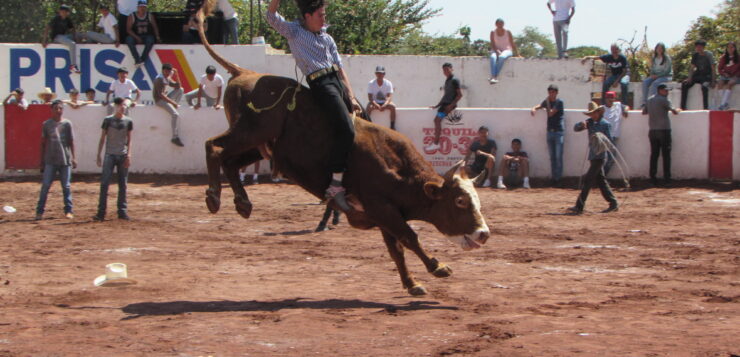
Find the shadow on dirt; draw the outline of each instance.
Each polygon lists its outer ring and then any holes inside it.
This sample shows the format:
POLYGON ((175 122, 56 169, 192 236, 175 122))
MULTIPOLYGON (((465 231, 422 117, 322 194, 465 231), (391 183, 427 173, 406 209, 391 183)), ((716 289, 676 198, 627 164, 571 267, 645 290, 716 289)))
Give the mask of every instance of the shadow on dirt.
POLYGON ((195 312, 226 312, 267 311, 272 312, 287 309, 381 309, 386 312, 393 313, 400 311, 429 310, 459 310, 454 306, 443 306, 433 301, 413 301, 403 304, 389 304, 358 300, 329 299, 325 300, 306 300, 302 298, 275 301, 214 301, 202 302, 184 301, 162 302, 155 303, 151 302, 136 303, 125 306, 120 310, 129 315, 121 320, 128 320, 146 316, 173 315, 195 312))

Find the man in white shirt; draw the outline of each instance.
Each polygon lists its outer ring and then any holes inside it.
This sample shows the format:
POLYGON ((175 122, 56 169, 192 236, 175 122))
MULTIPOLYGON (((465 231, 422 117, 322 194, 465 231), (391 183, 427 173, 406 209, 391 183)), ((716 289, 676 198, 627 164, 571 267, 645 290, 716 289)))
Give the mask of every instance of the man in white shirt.
POLYGON ((224 19, 223 30, 223 44, 239 44, 238 33, 238 19, 237 14, 229 0, 218 0, 216 7, 216 11, 222 11, 224 19))
POLYGON ((115 17, 111 14, 108 5, 101 5, 100 10, 101 17, 96 26, 103 29, 103 33, 88 31, 82 37, 90 42, 105 44, 111 44, 115 43, 116 47, 120 45, 118 25, 118 22, 115 17))
POLYGON ((368 98, 369 102, 366 110, 369 116, 373 110, 383 111, 388 110, 390 111, 390 123, 391 129, 395 130, 396 110, 396 106, 392 103, 391 98, 394 91, 393 85, 389 80, 385 79, 385 70, 383 66, 377 66, 375 71, 376 79, 371 80, 368 85, 368 98))
POLYGON ((24 97, 24 92, 22 88, 17 88, 8 95, 3 102, 4 106, 12 105, 16 105, 25 111, 28 107, 29 103, 24 97))
MULTIPOLYGON (((120 67, 117 72, 118 78, 112 82, 109 89, 106 94, 106 103, 113 103, 110 100, 110 95, 113 94, 114 99, 119 97, 124 99, 124 105, 126 108, 126 115, 128 115, 128 108, 135 106, 140 97, 141 92, 135 84, 128 78, 128 70, 124 67, 120 67), (136 92, 136 98, 132 99, 132 92, 136 92)), ((108 111, 109 111, 108 115, 112 114, 113 110, 113 106, 109 105, 108 111)))
POLYGON ((222 89, 224 85, 224 80, 220 75, 216 73, 216 67, 209 65, 206 69, 206 74, 202 76, 199 87, 185 95, 186 100, 190 106, 197 110, 201 107, 201 98, 205 96, 206 106, 213 107, 217 110, 221 108, 220 102, 222 95, 222 89), (197 102, 193 102, 197 97, 197 102))
MULTIPOLYGON (((604 118, 611 126, 610 134, 613 136, 610 138, 615 148, 621 133, 621 123, 622 117, 627 118, 630 107, 620 101, 616 101, 616 92, 610 91, 605 93, 605 107, 604 118)), ((604 166, 605 175, 608 173, 614 163, 614 159, 611 153, 608 153, 607 160, 604 166)))
POLYGON ((547 6, 553 16, 554 36, 555 36, 559 59, 563 58, 567 58, 567 48, 569 26, 571 18, 575 15, 575 0, 548 0, 547 6), (555 9, 552 8, 551 4, 555 4, 555 9))

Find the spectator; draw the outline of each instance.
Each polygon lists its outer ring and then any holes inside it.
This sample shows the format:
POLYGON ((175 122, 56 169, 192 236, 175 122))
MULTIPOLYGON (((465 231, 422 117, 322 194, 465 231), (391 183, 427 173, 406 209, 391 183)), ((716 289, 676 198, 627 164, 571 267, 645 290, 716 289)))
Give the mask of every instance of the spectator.
POLYGON ((75 73, 81 73, 77 65, 76 45, 75 40, 76 35, 73 22, 70 17, 71 9, 68 5, 60 5, 57 15, 49 22, 45 29, 42 45, 45 49, 47 47, 49 39, 54 43, 62 44, 69 48, 71 63, 69 67, 70 72, 75 73))
MULTIPOLYGON (((261 161, 256 161, 254 164, 254 172, 252 178, 252 184, 256 184, 255 185, 259 184, 259 175, 260 165, 261 161)), ((246 176, 247 166, 243 166, 240 170, 239 172, 240 178, 242 185, 247 185, 246 176)))
POLYGON ((600 59, 611 70, 609 75, 605 74, 602 89, 602 105, 604 100, 605 94, 611 88, 621 85, 621 99, 622 103, 627 103, 628 87, 630 79, 628 73, 628 65, 626 57, 622 54, 620 49, 617 44, 611 44, 611 53, 600 56, 587 56, 582 59, 582 63, 584 63, 590 59, 600 59))
POLYGON ((184 11, 183 11, 186 16, 189 16, 195 14, 202 6, 205 0, 187 0, 186 5, 184 11))
POLYGON ((435 134, 433 142, 424 148, 427 152, 431 153, 440 148, 439 142, 441 134, 441 121, 451 112, 457 107, 457 104, 462 97, 462 88, 459 79, 454 76, 453 71, 453 67, 451 63, 444 63, 442 67, 443 73, 446 77, 444 88, 444 94, 438 104, 431 108, 438 109, 434 119, 435 129, 435 134))
POLYGON ((643 109, 646 105, 648 98, 656 94, 658 85, 672 80, 672 61, 670 56, 666 53, 665 46, 661 41, 655 46, 653 54, 650 61, 650 69, 649 76, 643 80, 643 99, 642 107, 643 109))
POLYGON ((678 115, 681 110, 674 109, 673 105, 667 97, 670 89, 666 84, 660 84, 658 88, 657 94, 648 99, 648 103, 642 114, 649 114, 649 137, 651 149, 650 162, 650 178, 653 185, 658 185, 657 176, 657 164, 658 158, 662 151, 663 161, 663 171, 665 182, 670 184, 671 180, 671 151, 672 145, 671 124, 668 112, 678 115))
POLYGON ((159 32, 154 15, 147 11, 147 0, 139 0, 137 6, 137 11, 128 16, 127 23, 127 27, 128 37, 125 39, 134 59, 137 67, 142 65, 148 60, 150 52, 155 42, 161 42, 159 32), (136 48, 136 44, 145 44, 144 50, 140 56, 136 48))
POLYGON ((119 34, 119 39, 125 40, 128 35, 128 29, 127 25, 128 17, 135 12, 136 12, 138 3, 139 0, 117 0, 117 6, 118 14, 117 22, 119 26, 118 32, 119 34))
POLYGON ((239 22, 237 14, 229 0, 218 0, 216 8, 217 10, 222 12, 224 20, 223 29, 223 38, 222 42, 225 44, 239 44, 238 31, 239 22))
POLYGON ((69 93, 69 97, 71 97, 67 100, 64 100, 63 103, 68 105, 74 109, 78 109, 81 107, 92 103, 87 101, 83 101, 79 99, 79 91, 73 88, 69 93))
POLYGON ((7 106, 8 105, 18 105, 21 109, 26 110, 28 107, 29 103, 24 97, 24 92, 22 88, 17 88, 7 96, 3 102, 3 105, 7 106))
POLYGON ((491 52, 490 57, 491 77, 489 81, 492 84, 498 83, 498 77, 503 67, 505 60, 512 56, 518 57, 518 51, 511 32, 508 30, 504 29, 504 20, 500 18, 495 21, 496 29, 490 32, 490 38, 491 52))
POLYGON ((220 104, 222 96, 222 90, 225 83, 223 77, 216 73, 216 67, 209 65, 206 69, 205 73, 201 78, 200 83, 198 88, 186 94, 185 97, 188 104, 196 110, 201 107, 201 98, 205 96, 206 106, 209 107, 213 107, 217 110, 221 108, 220 104), (193 101, 197 99, 195 103, 193 101))
POLYGON ((708 91, 710 87, 714 87, 715 83, 715 61, 712 53, 705 50, 706 41, 698 39, 695 43, 695 52, 692 56, 691 61, 691 65, 688 78, 683 81, 681 87, 681 109, 686 110, 686 104, 689 90, 694 84, 699 83, 701 87, 704 111, 708 109, 708 91))
MULTIPOLYGON (((123 104, 126 108, 127 115, 128 113, 128 108, 136 106, 136 104, 140 97, 141 92, 134 83, 134 82, 127 78, 129 73, 125 67, 120 67, 117 72, 118 78, 112 82, 106 94, 106 103, 111 103, 109 100, 110 94, 114 94, 114 98, 123 98, 124 100, 123 104), (132 100, 132 93, 136 91, 136 98, 132 100)), ((109 116, 112 112, 113 107, 109 106, 109 116)))
POLYGON ((482 172, 486 171, 485 181, 481 187, 490 187, 492 178, 494 177, 494 170, 496 159, 497 144, 494 140, 488 137, 489 133, 489 129, 485 126, 481 126, 478 130, 478 136, 468 149, 464 161, 467 163, 471 155, 474 155, 474 160, 472 164, 467 166, 468 176, 473 177, 479 176, 482 172))
POLYGON ((725 53, 721 56, 718 69, 719 69, 720 78, 718 87, 719 91, 722 96, 721 103, 719 107, 720 110, 727 110, 729 107, 729 100, 733 86, 739 82, 740 82, 740 57, 735 42, 729 42, 726 46, 725 53))
POLYGON ((108 5, 101 5, 100 8, 101 17, 96 26, 103 29, 103 33, 88 31, 82 37, 90 42, 105 44, 115 44, 116 48, 120 45, 118 25, 118 22, 115 17, 111 14, 108 5))
POLYGON ((512 140, 511 145, 512 151, 505 154, 503 158, 503 164, 501 167, 501 174, 498 178, 497 188, 502 189, 509 187, 521 185, 526 189, 530 189, 529 176, 529 166, 528 155, 525 151, 521 151, 522 144, 520 139, 516 138, 512 140))
POLYGON ((117 207, 118 218, 124 220, 130 220, 127 211, 127 200, 126 195, 128 170, 131 163, 131 141, 133 126, 132 119, 125 115, 126 108, 124 99, 118 96, 114 101, 114 114, 103 119, 101 136, 99 142, 96 161, 97 166, 102 168, 99 200, 97 213, 93 217, 93 221, 104 221, 107 208, 107 197, 110 180, 115 167, 118 174, 118 196, 117 207), (105 157, 101 160, 101 152, 105 144, 105 157))
MULTIPOLYGON (((201 43, 201 41, 198 30, 198 20, 194 13, 188 19, 187 23, 183 25, 183 30, 181 42, 185 44, 192 44, 201 43)), ((204 31, 207 31, 207 23, 204 23, 204 31)))
POLYGON ((601 213, 613 212, 618 210, 618 203, 605 177, 603 168, 606 157, 606 152, 599 152, 599 134, 603 134, 602 140, 607 140, 611 136, 609 123, 603 120, 604 106, 599 106, 596 102, 591 102, 585 115, 591 117, 583 122, 579 122, 573 127, 576 132, 587 130, 589 137, 589 153, 588 158, 590 162, 590 166, 582 181, 583 186, 575 206, 568 209, 569 212, 575 214, 582 214, 587 198, 594 183, 598 185, 604 199, 609 203, 609 207, 601 213))
POLYGON ((95 89, 91 88, 89 88, 85 91, 86 99, 87 101, 93 103, 98 103, 98 101, 94 98, 96 97, 96 93, 95 89))
POLYGON ((559 59, 566 58, 568 57, 567 51, 569 26, 571 19, 575 13, 575 0, 548 0, 547 6, 553 16, 554 35, 556 42, 559 59), (552 9, 552 4, 555 4, 555 10, 552 9))
POLYGON ((562 176, 563 165, 564 127, 563 119, 564 113, 564 105, 563 101, 557 98, 559 89, 555 84, 548 87, 548 97, 540 104, 532 108, 531 115, 534 116, 536 111, 540 109, 545 109, 547 116, 547 141, 551 165, 552 185, 558 185, 562 176))
POLYGON ((370 81, 368 85, 368 98, 369 102, 367 108, 367 114, 370 115, 372 111, 377 110, 382 111, 389 110, 390 114, 390 125, 391 129, 395 130, 396 111, 396 107, 392 100, 392 96, 394 92, 393 83, 385 78, 385 70, 383 66, 377 66, 375 72, 376 78, 370 81))
MULTIPOLYGON (((615 100, 616 98, 616 92, 610 91, 605 93, 604 120, 610 124, 610 129, 611 137, 609 138, 614 146, 616 146, 621 133, 621 123, 622 117, 627 118, 630 107, 623 103, 615 100)), ((604 167, 605 175, 607 175, 614 163, 614 158, 612 153, 609 153, 604 167)))
POLYGON ((171 121, 172 137, 171 142, 175 145, 180 147, 184 146, 179 137, 179 114, 177 110, 179 107, 179 102, 183 95, 183 91, 180 84, 177 70, 172 68, 172 64, 167 63, 162 64, 162 73, 155 78, 153 86, 153 98, 156 105, 169 113, 171 117, 171 121), (173 88, 168 94, 167 91, 168 86, 173 88))
POLYGON ((48 87, 45 87, 43 91, 39 92, 37 95, 41 102, 40 104, 51 104, 54 99, 55 99, 57 95, 48 87))
POLYGON ((72 124, 69 120, 62 117, 63 111, 62 101, 56 99, 51 105, 51 118, 45 121, 42 125, 41 152, 41 160, 42 184, 36 211, 35 220, 43 219, 48 192, 57 172, 62 187, 65 217, 69 219, 74 219, 72 198, 70 182, 72 169, 77 167, 75 152, 73 128, 72 124))

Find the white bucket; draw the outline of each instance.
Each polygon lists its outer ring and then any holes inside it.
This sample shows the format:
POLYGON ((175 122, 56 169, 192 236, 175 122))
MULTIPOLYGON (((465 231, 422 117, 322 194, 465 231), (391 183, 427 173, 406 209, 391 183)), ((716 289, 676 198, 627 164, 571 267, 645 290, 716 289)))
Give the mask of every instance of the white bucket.
POLYGON ((257 36, 252 38, 252 44, 259 45, 265 44, 265 40, 264 36, 257 36))

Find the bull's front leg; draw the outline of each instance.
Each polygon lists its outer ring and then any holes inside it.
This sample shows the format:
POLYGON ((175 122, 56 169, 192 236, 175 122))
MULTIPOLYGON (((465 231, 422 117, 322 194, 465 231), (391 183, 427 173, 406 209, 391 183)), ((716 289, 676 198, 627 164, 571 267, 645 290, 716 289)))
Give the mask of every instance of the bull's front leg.
POLYGON ((404 251, 403 245, 391 234, 383 230, 381 230, 384 240, 390 255, 396 265, 403 285, 411 295, 415 295, 415 296, 427 294, 427 290, 421 284, 416 282, 411 273, 409 272, 405 262, 404 251))

